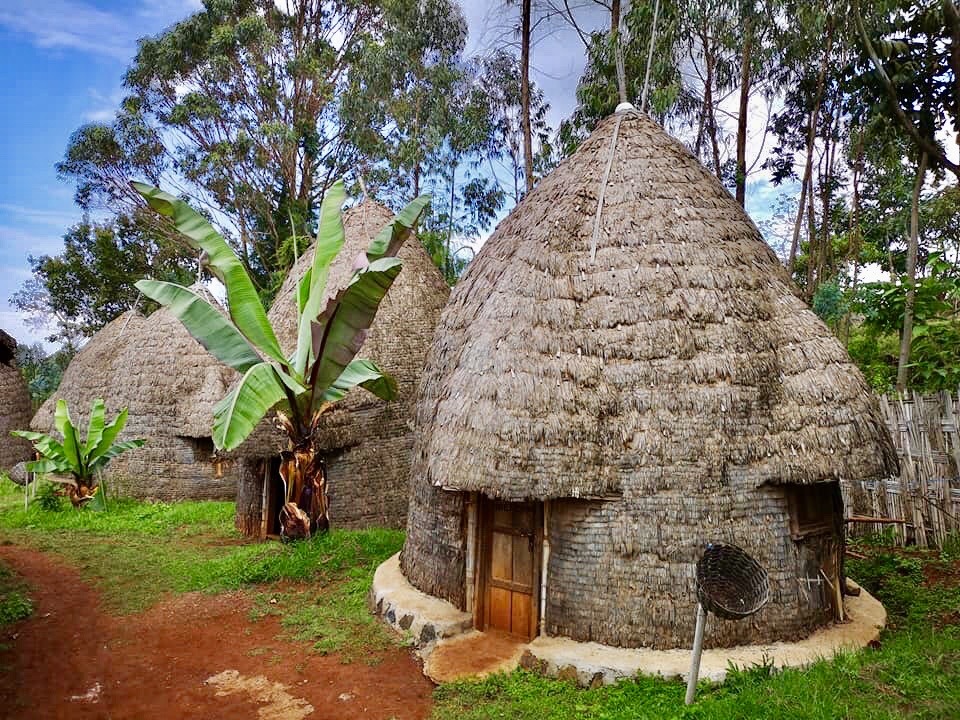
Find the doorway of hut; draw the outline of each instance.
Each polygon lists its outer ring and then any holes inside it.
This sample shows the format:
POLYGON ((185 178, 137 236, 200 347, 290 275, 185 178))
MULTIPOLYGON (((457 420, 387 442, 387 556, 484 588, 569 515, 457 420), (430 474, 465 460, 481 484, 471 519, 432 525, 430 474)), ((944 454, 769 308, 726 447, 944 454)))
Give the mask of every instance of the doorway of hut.
POLYGON ((285 501, 285 492, 283 480, 280 476, 280 468, 281 458, 277 456, 268 460, 264 485, 263 508, 264 512, 263 519, 264 526, 263 537, 267 539, 279 539, 281 531, 279 515, 285 501))
POLYGON ((536 502, 508 502, 481 497, 478 508, 478 549, 474 617, 475 627, 481 631, 492 630, 502 632, 529 641, 538 634, 540 597, 543 530, 543 504, 536 502))

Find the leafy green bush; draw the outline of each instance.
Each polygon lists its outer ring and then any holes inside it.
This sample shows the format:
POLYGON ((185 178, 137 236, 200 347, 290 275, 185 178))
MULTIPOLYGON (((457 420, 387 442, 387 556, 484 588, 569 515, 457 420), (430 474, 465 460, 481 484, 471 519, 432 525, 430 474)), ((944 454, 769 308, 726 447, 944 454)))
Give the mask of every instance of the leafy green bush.
POLYGON ((30 616, 33 611, 33 606, 32 602, 29 598, 19 591, 11 591, 0 595, 0 626, 13 623, 30 616))
POLYGON ((22 582, 17 578, 9 568, 0 563, 0 627, 27 618, 33 611, 33 604, 29 597, 25 594, 22 582))
POLYGON ((63 497, 60 488, 55 484, 48 482, 41 482, 38 487, 36 497, 34 502, 43 510, 47 512, 60 512, 63 508, 63 497))

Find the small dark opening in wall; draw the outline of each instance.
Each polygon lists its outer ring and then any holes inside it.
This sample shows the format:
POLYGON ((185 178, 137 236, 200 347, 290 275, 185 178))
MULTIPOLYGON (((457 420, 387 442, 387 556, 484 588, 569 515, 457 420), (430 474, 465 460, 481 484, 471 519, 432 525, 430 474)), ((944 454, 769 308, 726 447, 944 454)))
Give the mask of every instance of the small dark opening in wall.
POLYGON ((212 438, 208 437, 192 437, 188 438, 193 450, 194 460, 197 462, 211 462, 215 461, 214 454, 215 450, 212 438))
POLYGON ((837 483, 831 482, 808 485, 788 486, 787 493, 792 538, 799 539, 812 535, 834 532, 837 514, 839 510, 836 504, 836 499, 838 492, 837 483))

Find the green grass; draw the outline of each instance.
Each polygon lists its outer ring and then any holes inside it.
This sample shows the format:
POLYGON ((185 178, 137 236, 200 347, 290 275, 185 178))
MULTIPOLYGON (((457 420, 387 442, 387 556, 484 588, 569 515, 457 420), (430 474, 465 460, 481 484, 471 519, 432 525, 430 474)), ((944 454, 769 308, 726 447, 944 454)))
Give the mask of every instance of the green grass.
POLYGON ((683 706, 685 687, 680 683, 645 677, 594 690, 581 690, 570 684, 520 670, 481 681, 444 684, 436 690, 434 720, 563 720, 581 718, 604 720, 667 720, 673 718, 715 720, 777 718, 787 720, 891 720, 903 718, 926 720, 960 718, 960 582, 960 569, 951 553, 905 553, 873 549, 869 560, 848 562, 848 572, 883 602, 889 611, 889 629, 883 633, 881 647, 847 654, 802 670, 773 671, 767 666, 734 671, 723 686, 702 682, 694 706, 683 706), (927 574, 946 576, 942 583, 928 582, 927 574))
POLYGON ((8 483, 0 485, 0 539, 60 555, 80 569, 83 575, 97 585, 108 605, 118 612, 137 612, 153 604, 166 593, 192 591, 218 592, 281 582, 305 584, 284 589, 283 594, 290 597, 278 609, 284 626, 297 637, 315 640, 321 651, 379 648, 390 638, 370 617, 365 608, 365 598, 375 567, 402 547, 403 533, 395 530, 334 531, 307 541, 290 544, 250 542, 240 537, 233 528, 234 504, 212 502, 146 503, 129 500, 111 501, 108 513, 78 511, 68 507, 56 513, 33 505, 24 512, 21 491, 8 483))
POLYGON ((28 617, 33 611, 33 605, 27 593, 27 588, 19 577, 4 563, 0 562, 0 628, 28 617))

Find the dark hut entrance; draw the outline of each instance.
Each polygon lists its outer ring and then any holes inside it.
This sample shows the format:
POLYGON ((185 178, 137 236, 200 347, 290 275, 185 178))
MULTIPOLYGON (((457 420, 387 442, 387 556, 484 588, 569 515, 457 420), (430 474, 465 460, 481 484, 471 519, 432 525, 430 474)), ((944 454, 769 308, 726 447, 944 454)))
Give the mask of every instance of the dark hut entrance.
POLYGON ((280 457, 270 458, 266 463, 267 471, 265 477, 263 507, 264 513, 263 517, 264 529, 262 536, 266 538, 279 538, 281 529, 279 515, 285 501, 284 485, 279 473, 280 463, 280 457))
POLYGON ((481 630, 497 630, 530 640, 538 634, 543 512, 542 503, 512 503, 482 498, 479 509, 479 542, 477 600, 474 617, 476 627, 481 630))

